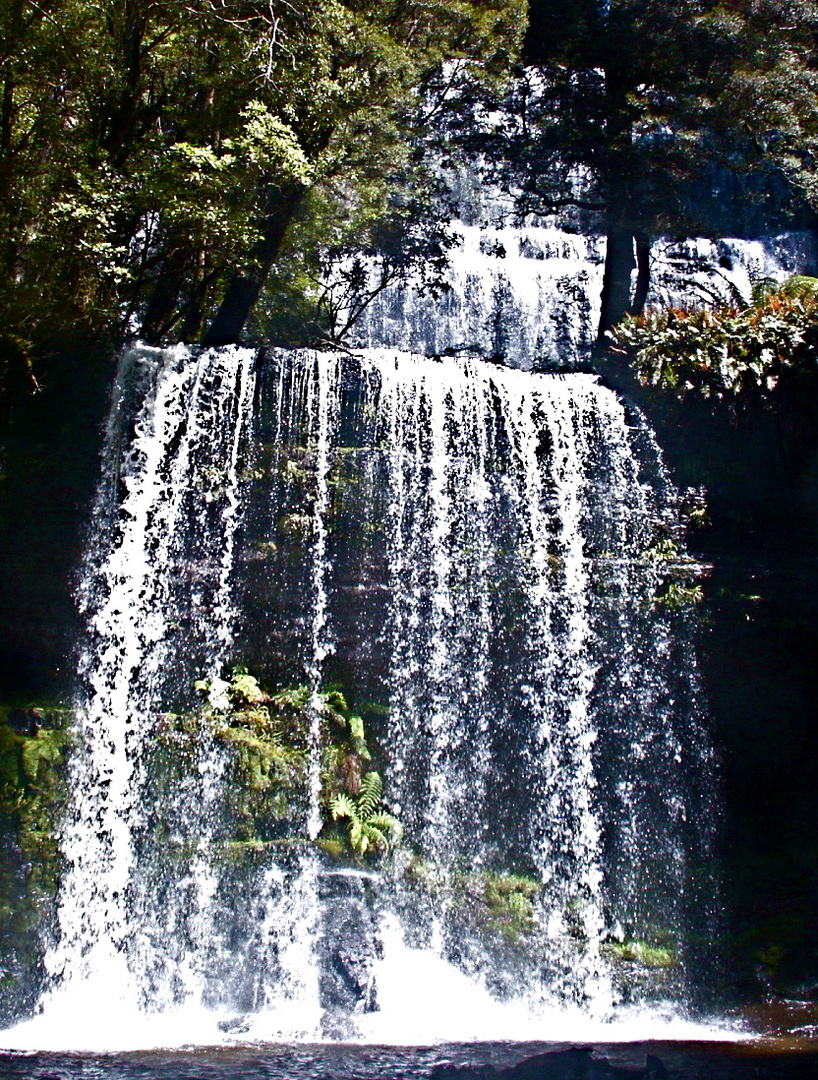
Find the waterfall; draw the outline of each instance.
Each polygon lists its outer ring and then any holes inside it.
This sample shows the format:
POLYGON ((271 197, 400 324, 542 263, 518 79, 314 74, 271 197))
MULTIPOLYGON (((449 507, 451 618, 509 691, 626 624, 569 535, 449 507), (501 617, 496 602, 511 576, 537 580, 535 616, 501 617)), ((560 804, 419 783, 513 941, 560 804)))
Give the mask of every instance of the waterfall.
POLYGON ((60 839, 65 864, 40 1016, 7 1033, 7 1045, 98 1045, 108 1018, 116 1045, 307 1039, 566 1038, 624 1023, 633 1012, 682 1017, 703 970, 696 942, 712 931, 718 908, 710 865, 716 814, 713 769, 684 599, 695 569, 683 557, 675 496, 642 418, 590 374, 531 374, 464 356, 440 360, 389 350, 265 353, 257 366, 251 350, 133 349, 123 354, 103 451, 103 472, 79 597, 88 620, 70 776, 73 799, 60 839), (329 797, 343 781, 352 801, 375 768, 383 780, 382 812, 403 823, 404 842, 386 859, 354 857, 329 797))
MULTIPOLYGON (((397 347, 431 355, 460 350, 504 358, 507 363, 530 370, 546 356, 553 363, 569 365, 596 343, 605 255, 605 237, 577 233, 531 221, 519 228, 497 223, 494 219, 512 212, 495 191, 487 208, 481 208, 479 224, 453 224, 456 244, 451 252, 444 293, 436 297, 409 282, 387 286, 369 305, 353 329, 355 345, 397 347)), ((815 238, 806 230, 751 240, 738 238, 678 240, 661 236, 652 242, 650 258, 651 286, 647 306, 708 307, 750 302, 754 282, 770 279, 780 281, 795 273, 812 273, 816 264, 815 238)))
POLYGON ((138 1014, 150 993, 154 1007, 161 1004, 170 979, 194 987, 210 927, 208 913, 214 883, 206 851, 215 823, 221 764, 205 742, 193 749, 176 779, 178 789, 159 828, 152 820, 155 780, 150 767, 163 733, 164 713, 173 709, 187 690, 190 664, 210 678, 219 673, 231 644, 233 556, 240 511, 239 453, 253 399, 253 351, 230 349, 194 357, 184 347, 161 351, 138 347, 124 354, 115 385, 103 452, 103 473, 92 521, 94 526, 79 593, 80 606, 87 615, 88 634, 78 663, 82 686, 77 703, 77 745, 69 764, 73 805, 60 840, 66 868, 59 898, 57 939, 45 958, 51 986, 42 1007, 68 1024, 99 1025, 105 1017, 138 1014))

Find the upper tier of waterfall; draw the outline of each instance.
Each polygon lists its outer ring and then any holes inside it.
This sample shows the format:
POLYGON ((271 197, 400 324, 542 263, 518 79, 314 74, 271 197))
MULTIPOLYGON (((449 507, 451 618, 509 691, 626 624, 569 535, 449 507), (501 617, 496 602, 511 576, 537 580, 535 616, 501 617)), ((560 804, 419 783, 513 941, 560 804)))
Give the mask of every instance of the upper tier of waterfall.
MULTIPOLYGON (((448 286, 440 297, 432 297, 410 283, 391 285, 374 298, 352 330, 352 343, 362 347, 394 347, 431 355, 461 350, 488 357, 499 357, 512 366, 524 368, 570 366, 595 344, 599 322, 606 239, 535 224, 515 227, 486 222, 475 224, 456 223, 448 286)), ((753 282, 766 279, 781 280, 794 273, 813 272, 817 262, 814 237, 810 232, 792 232, 760 239, 655 239, 651 247, 651 287, 647 304, 696 307, 750 300, 753 282)))

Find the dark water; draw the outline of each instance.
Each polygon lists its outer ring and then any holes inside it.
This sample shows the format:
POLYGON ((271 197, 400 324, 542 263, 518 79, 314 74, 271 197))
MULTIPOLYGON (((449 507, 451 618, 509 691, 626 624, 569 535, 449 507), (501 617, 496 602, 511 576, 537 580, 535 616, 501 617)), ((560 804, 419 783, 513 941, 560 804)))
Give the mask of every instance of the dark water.
POLYGON ((748 1043, 636 1043, 593 1046, 588 1064, 568 1065, 560 1055, 562 1048, 553 1044, 471 1044, 413 1048, 337 1045, 293 1045, 170 1052, 159 1051, 99 1056, 55 1054, 0 1055, 0 1079, 5 1080, 161 1080, 308 1080, 409 1080, 440 1077, 489 1078, 500 1080, 516 1065, 541 1054, 558 1055, 545 1063, 533 1061, 522 1075, 527 1080, 603 1080, 644 1076, 648 1054, 662 1063, 669 1080, 738 1080, 818 1077, 818 1044, 785 1040, 766 1040, 748 1043))

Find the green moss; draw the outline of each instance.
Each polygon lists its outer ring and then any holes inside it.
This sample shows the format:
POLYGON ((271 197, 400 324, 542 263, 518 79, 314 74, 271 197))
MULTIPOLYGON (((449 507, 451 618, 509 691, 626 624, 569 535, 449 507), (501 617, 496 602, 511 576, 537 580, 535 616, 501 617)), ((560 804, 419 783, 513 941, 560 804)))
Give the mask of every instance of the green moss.
POLYGON ((499 935, 511 944, 518 944, 520 940, 533 934, 536 928, 534 902, 542 887, 537 880, 516 874, 506 873, 483 872, 476 874, 462 875, 454 879, 455 891, 471 902, 472 917, 483 931, 490 935, 499 935))
POLYGON ((535 902, 542 889, 541 881, 521 874, 491 870, 470 872, 415 857, 409 861, 404 870, 404 878, 409 885, 449 907, 471 932, 478 934, 487 945, 524 946, 537 932, 535 902))
POLYGON ((248 726, 238 724, 217 729, 216 736, 231 749, 232 766, 229 771, 230 782, 228 798, 237 821, 237 827, 243 839, 271 839, 277 825, 288 820, 293 803, 304 798, 306 787, 306 759, 303 751, 280 743, 280 733, 270 726, 266 730, 251 719, 248 726))
POLYGON ((316 843, 320 850, 335 860, 341 860, 345 859, 348 853, 348 848, 345 839, 341 836, 335 836, 329 835, 319 837, 316 843))
POLYGON ((254 866, 262 866, 269 861, 272 852, 277 854, 306 847, 309 842, 302 838, 286 838, 279 840, 264 841, 253 839, 244 841, 238 840, 225 841, 215 846, 212 850, 215 859, 223 865, 244 868, 254 866))
POLYGON ((668 610, 678 610, 697 605, 703 601, 704 597, 702 586, 698 584, 686 585, 679 582, 669 582, 654 598, 654 606, 668 610))
POLYGON ((423 891, 431 897, 435 897, 441 894, 449 885, 449 876, 441 865, 426 860, 418 856, 413 856, 406 865, 403 872, 406 880, 410 885, 423 891))
POLYGON ((266 560, 271 559, 278 553, 278 545, 273 541, 262 541, 255 544, 255 551, 258 558, 266 560))
POLYGON ((675 966, 678 961, 675 951, 669 947, 635 940, 622 942, 613 942, 602 946, 602 954, 612 961, 638 965, 644 968, 653 969, 669 968, 675 966))
POLYGON ((4 850, 0 866, 0 963, 6 972, 0 984, 0 1012, 11 1017, 25 1002, 26 996, 34 993, 42 954, 42 942, 55 913, 55 903, 62 867, 57 837, 67 797, 64 763, 69 741, 70 711, 59 709, 6 710, 0 729, 0 838, 4 850), (30 735, 14 729, 9 721, 17 716, 30 735))
POLYGON ((277 531, 282 538, 292 543, 305 543, 311 534, 313 526, 312 517, 303 513, 289 513, 281 516, 277 523, 277 531))
POLYGON ((65 751, 69 738, 66 726, 71 713, 52 711, 49 715, 50 721, 60 723, 61 727, 39 728, 31 735, 24 735, 15 731, 7 724, 0 725, 0 809, 16 824, 17 839, 23 852, 30 858, 52 857, 56 851, 55 837, 67 794, 63 767, 65 751))

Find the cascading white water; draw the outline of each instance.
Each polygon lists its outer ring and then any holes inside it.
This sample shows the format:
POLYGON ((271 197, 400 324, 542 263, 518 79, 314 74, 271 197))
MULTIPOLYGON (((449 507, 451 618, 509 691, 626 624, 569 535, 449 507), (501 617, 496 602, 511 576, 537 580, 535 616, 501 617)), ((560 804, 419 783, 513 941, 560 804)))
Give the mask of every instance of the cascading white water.
POLYGON ((410 286, 396 285, 386 288, 367 308, 353 330, 354 343, 364 346, 387 345, 429 354, 460 350, 478 355, 511 357, 516 366, 531 368, 538 359, 547 356, 571 359, 594 342, 599 317, 604 258, 604 238, 580 236, 556 228, 533 226, 522 230, 508 226, 454 225, 457 244, 451 252, 446 291, 436 299, 410 286))
MULTIPOLYGON (((373 299, 351 331, 356 345, 398 347, 430 355, 460 350, 484 356, 499 356, 513 366, 532 369, 546 356, 553 363, 569 365, 596 343, 605 257, 605 237, 576 233, 531 222, 519 228, 495 223, 491 207, 480 224, 453 223, 456 245, 451 252, 446 291, 438 298, 409 282, 389 286, 373 299)), ((735 238, 678 240, 660 237, 652 242, 650 258, 651 286, 647 305, 699 307, 750 301, 753 283, 765 279, 782 280, 794 273, 811 273, 816 263, 815 240, 809 232, 794 232, 752 240, 735 238)), ((508 216, 508 206, 498 208, 508 216)))
POLYGON ((52 985, 41 1005, 46 1015, 86 1032, 108 1022, 122 1024, 145 1008, 148 993, 154 1007, 163 1004, 164 972, 173 954, 176 979, 193 993, 201 949, 210 929, 206 913, 214 884, 205 854, 221 769, 210 745, 202 744, 175 797, 175 819, 164 821, 164 850, 190 849, 186 872, 170 887, 145 836, 150 833, 150 779, 146 770, 146 749, 156 734, 157 716, 174 702, 191 662, 206 676, 219 673, 231 642, 232 612, 230 595, 235 536, 240 514, 238 455, 253 399, 253 351, 230 349, 193 356, 185 347, 164 351, 136 347, 124 354, 114 390, 103 455, 103 473, 79 600, 88 617, 88 636, 78 663, 83 685, 77 704, 78 728, 70 768, 72 805, 60 839, 66 867, 59 899, 57 940, 44 960, 52 985))
POLYGON ((661 540, 674 533, 673 503, 654 447, 638 418, 589 374, 535 375, 464 358, 441 361, 383 350, 351 355, 307 352, 270 354, 262 386, 255 461, 242 469, 254 382, 251 352, 134 349, 124 357, 108 434, 94 541, 82 590, 90 630, 81 668, 87 684, 71 773, 76 802, 62 838, 67 865, 42 1017, 7 1035, 7 1045, 55 1043, 91 1045, 105 1015, 129 1030, 110 1035, 112 1043, 359 1037, 391 1041, 467 1037, 566 1037, 565 1023, 615 1023, 631 1005, 614 962, 621 941, 661 942, 669 974, 652 995, 686 1002, 686 930, 706 928, 716 906, 701 872, 712 831, 712 764, 696 701, 695 661, 683 637, 686 617, 662 605, 661 540), (281 643, 279 664, 312 695, 302 801, 287 819, 290 837, 251 844, 254 862, 232 871, 216 853, 232 843, 231 773, 211 728, 199 726, 194 744, 168 742, 163 715, 187 706, 193 678, 209 680, 212 705, 223 691, 217 677, 237 658, 266 662, 271 643, 281 643), (312 844, 325 824, 320 690, 341 675, 390 708, 375 732, 387 803, 406 825, 406 843, 391 865, 370 871, 335 863, 312 844), (431 1013, 423 1000, 432 983, 459 988, 471 1018, 450 994, 431 1013), (326 973, 346 970, 346 996, 339 1002, 326 973), (90 1016, 95 1032, 60 1025, 90 1016), (256 574, 238 588, 239 570, 254 565, 256 574))
MULTIPOLYGON (((544 886, 536 916, 546 935, 548 976, 537 985, 544 1000, 582 1001, 589 1012, 609 1013, 614 997, 600 947, 613 918, 628 923, 635 900, 622 888, 616 917, 610 909, 603 865, 603 841, 610 850, 633 844, 626 858, 638 866, 650 848, 666 851, 672 843, 672 814, 691 810, 682 804, 652 815, 649 834, 620 837, 621 809, 595 797, 598 713, 600 649, 623 660, 621 676, 634 690, 617 720, 622 731, 606 733, 606 754, 617 741, 619 755, 640 754, 639 733, 651 726, 650 694, 661 693, 669 656, 654 667, 646 657, 627 656, 628 642, 648 621, 657 635, 667 634, 668 616, 651 609, 657 584, 656 567, 646 552, 667 523, 664 480, 654 458, 652 484, 641 471, 625 409, 615 396, 587 375, 535 376, 466 359, 440 362, 380 352, 363 356, 362 364, 371 391, 370 413, 384 418, 372 436, 386 455, 391 580, 393 588, 390 750, 396 803, 425 855, 450 867, 465 857, 471 869, 520 865, 534 870, 544 886), (512 665, 497 651, 508 632, 509 592, 516 615, 512 665), (613 566, 615 577, 612 606, 598 587, 613 566), (505 826, 511 860, 494 833, 505 826), (522 811, 522 820, 509 824, 508 815, 522 811)), ((679 738, 666 744, 664 765, 653 759, 656 769, 672 768, 679 738)), ((686 748, 692 757, 707 758, 704 746, 686 748)), ((434 946, 442 957, 447 946, 438 936, 434 946)))

